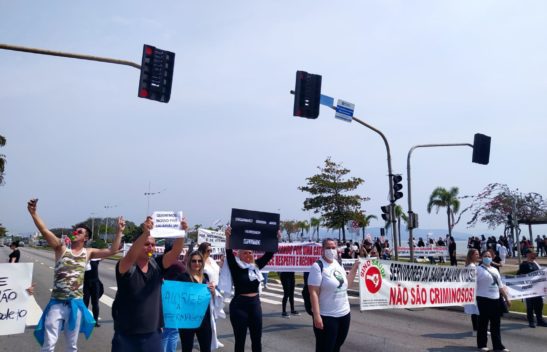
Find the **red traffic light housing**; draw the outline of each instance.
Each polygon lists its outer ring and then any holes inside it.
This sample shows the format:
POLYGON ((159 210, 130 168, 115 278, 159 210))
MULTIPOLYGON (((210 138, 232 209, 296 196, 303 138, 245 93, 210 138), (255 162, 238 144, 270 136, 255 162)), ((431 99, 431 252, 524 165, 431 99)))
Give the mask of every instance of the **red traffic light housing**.
POLYGON ((159 49, 155 47, 145 44, 143 50, 140 79, 139 83, 138 96, 140 97, 167 103, 170 99, 173 75, 174 69, 175 53, 159 49))
POLYGON ((320 101, 321 95, 321 84, 322 78, 320 75, 310 74, 304 71, 297 71, 296 74, 295 98, 294 102, 293 115, 306 118, 315 119, 319 116, 320 101))

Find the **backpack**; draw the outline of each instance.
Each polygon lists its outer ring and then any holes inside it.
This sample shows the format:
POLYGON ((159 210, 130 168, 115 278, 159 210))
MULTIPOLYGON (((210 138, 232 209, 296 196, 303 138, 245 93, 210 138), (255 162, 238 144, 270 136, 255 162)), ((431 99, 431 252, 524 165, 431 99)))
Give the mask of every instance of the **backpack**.
MULTIPOLYGON (((304 285, 302 291, 302 295, 304 302, 305 311, 310 315, 313 315, 310 297, 308 286, 308 280, 309 272, 305 272, 304 275, 304 285)), ((320 269, 320 270, 322 274, 323 268, 323 262, 320 260, 315 261, 318 265, 320 269)))

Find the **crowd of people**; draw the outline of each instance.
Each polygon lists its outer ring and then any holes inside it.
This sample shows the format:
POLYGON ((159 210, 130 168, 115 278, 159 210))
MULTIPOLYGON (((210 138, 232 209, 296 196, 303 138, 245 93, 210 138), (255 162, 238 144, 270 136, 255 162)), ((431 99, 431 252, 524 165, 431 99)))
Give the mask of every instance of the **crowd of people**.
MULTIPOLYGON (((253 251, 240 249, 235 253, 230 246, 231 228, 226 229, 225 260, 219 264, 211 257, 212 249, 210 242, 201 243, 196 251, 191 250, 180 261, 185 239, 179 238, 167 243, 163 254, 155 257, 155 239, 150 233, 154 225, 151 217, 147 217, 142 226, 142 234, 136 238, 127 253, 117 262, 115 271, 117 291, 112 308, 114 330, 111 351, 175 351, 179 340, 183 351, 192 351, 196 337, 201 351, 210 351, 222 346, 216 332, 216 320, 224 317, 224 294, 233 293, 229 308, 231 324, 235 340, 235 352, 244 351, 247 332, 250 336, 252 352, 262 351, 262 312, 260 293, 264 278, 260 270, 272 259, 274 252, 265 252, 260 258, 255 258, 253 251), (210 301, 202 320, 196 328, 164 328, 161 290, 164 280, 169 280, 207 285, 210 301)), ((99 306, 98 301, 104 290, 98 274, 100 259, 118 253, 125 224, 123 217, 118 218, 116 236, 110 249, 85 248, 85 244, 92 232, 84 225, 77 226, 71 235, 69 248, 49 230, 37 212, 37 198, 28 201, 28 210, 36 226, 55 253, 54 281, 51 298, 34 333, 43 351, 54 351, 59 336, 64 333, 66 351, 76 351, 79 332, 89 338, 94 327, 98 327, 99 306), (92 314, 87 309, 91 302, 92 314)), ((359 262, 355 261, 348 273, 339 262, 339 253, 341 258, 378 257, 389 259, 389 240, 382 238, 372 239, 368 236, 360 243, 347 243, 340 248, 334 239, 323 239, 320 259, 312 265, 306 279, 311 305, 312 324, 316 342, 316 351, 339 351, 349 332, 351 317, 349 301, 347 292, 353 285, 359 262)), ((499 272, 503 262, 500 257, 505 238, 471 239, 466 265, 477 272, 476 304, 464 306, 465 312, 471 315, 473 330, 477 337, 477 345, 480 350, 487 350, 487 341, 490 334, 494 350, 507 351, 501 340, 500 321, 505 307, 511 304, 499 272)), ((295 272, 280 274, 283 289, 282 316, 299 315, 294 306, 295 272), (290 303, 290 315, 286 309, 286 303, 290 303)), ((531 327, 547 325, 542 316, 543 301, 540 296, 526 299, 528 321, 531 327)), ((522 249, 526 259, 519 268, 518 274, 525 274, 542 269, 536 260, 536 250, 532 246, 522 249)), ((14 242, 9 262, 17 262, 21 256, 14 242)), ((182 230, 188 229, 188 223, 184 218, 179 225, 182 230)), ((436 244, 444 245, 441 237, 436 244)), ((449 248, 453 239, 447 238, 449 248)))

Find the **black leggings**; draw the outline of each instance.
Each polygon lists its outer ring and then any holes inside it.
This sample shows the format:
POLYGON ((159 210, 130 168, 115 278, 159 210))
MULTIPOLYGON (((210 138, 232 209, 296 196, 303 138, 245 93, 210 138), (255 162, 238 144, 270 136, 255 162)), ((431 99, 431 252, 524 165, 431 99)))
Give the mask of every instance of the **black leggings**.
POLYGON ((278 275, 280 275, 281 283, 283 288, 282 309, 283 312, 286 312, 286 305, 288 299, 290 303, 291 312, 295 312, 294 302, 295 280, 295 276, 294 272, 282 272, 278 275))
POLYGON ((90 280, 88 281, 84 281, 84 286, 83 290, 84 296, 83 298, 85 307, 88 307, 91 299, 92 312, 95 320, 98 323, 99 313, 99 299, 102 294, 102 283, 98 280, 90 280))
POLYGON ((347 315, 340 317, 321 316, 323 324, 323 329, 321 330, 313 328, 316 339, 316 352, 339 352, 348 334, 350 326, 351 315, 349 312, 347 315))
POLYGON ((244 352, 247 329, 249 329, 251 338, 252 350, 254 352, 261 352, 262 314, 262 312, 259 295, 252 297, 239 295, 234 297, 230 303, 230 320, 234 331, 235 343, 234 352, 244 352))
POLYGON ((201 352, 210 352, 211 350, 212 333, 211 322, 210 310, 208 307, 202 322, 199 328, 195 329, 179 329, 179 333, 181 341, 182 351, 185 352, 191 352, 193 348, 194 340, 194 335, 198 336, 197 337, 201 352))
POLYGON ((477 305, 480 313, 478 321, 477 346, 479 349, 487 346, 487 333, 488 325, 490 325, 491 338, 494 350, 502 350, 505 348, 501 340, 500 326, 501 320, 501 313, 500 304, 498 299, 493 299, 477 296, 477 305))

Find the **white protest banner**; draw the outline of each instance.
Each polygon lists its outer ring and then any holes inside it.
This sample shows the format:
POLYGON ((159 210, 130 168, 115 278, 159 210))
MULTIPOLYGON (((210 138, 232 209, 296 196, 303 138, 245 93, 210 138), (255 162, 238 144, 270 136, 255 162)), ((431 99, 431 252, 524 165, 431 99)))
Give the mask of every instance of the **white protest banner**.
POLYGON ((520 275, 510 278, 502 278, 503 282, 507 287, 510 300, 512 300, 542 296, 547 296, 547 269, 543 269, 524 275, 520 275))
MULTIPOLYGON (((293 243, 289 244, 283 243, 279 243, 278 250, 270 261, 262 270, 264 271, 287 272, 305 272, 309 271, 310 266, 314 264, 321 256, 322 247, 321 244, 315 243, 293 243)), ((256 253, 257 257, 261 257, 262 253, 256 253)))
POLYGON ((29 296, 25 289, 30 288, 32 281, 33 263, 2 263, 0 266, 0 335, 7 335, 24 333, 28 311, 29 296))
POLYGON ((154 224, 154 228, 151 230, 151 234, 153 237, 164 238, 178 238, 186 236, 186 232, 180 228, 180 224, 183 218, 183 215, 182 211, 177 212, 171 211, 155 211, 152 216, 154 224))
POLYGON ((476 292, 476 269, 443 266, 423 265, 419 264, 387 261, 380 261, 376 259, 367 259, 361 258, 359 268, 360 304, 360 311, 393 308, 409 308, 455 306, 474 303, 476 292))
MULTIPOLYGON (((433 257, 448 256, 448 247, 414 247, 414 256, 433 257)), ((404 257, 410 257, 410 247, 397 247, 398 255, 404 257)))
POLYGON ((220 247, 220 246, 224 247, 225 245, 225 235, 223 232, 203 229, 199 227, 198 232, 198 243, 201 243, 206 242, 211 243, 213 247, 220 247))

